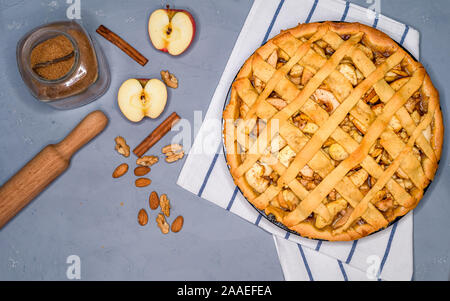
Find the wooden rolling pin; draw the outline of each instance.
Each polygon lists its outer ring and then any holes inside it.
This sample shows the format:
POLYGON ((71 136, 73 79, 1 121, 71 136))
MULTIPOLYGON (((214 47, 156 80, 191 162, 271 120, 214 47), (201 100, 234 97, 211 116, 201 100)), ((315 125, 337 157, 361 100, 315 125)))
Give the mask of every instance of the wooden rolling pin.
POLYGON ((62 141, 57 144, 48 145, 11 178, 0 188, 0 229, 54 180, 68 168, 72 155, 100 133, 107 125, 108 119, 104 113, 100 111, 94 111, 86 116, 62 141))

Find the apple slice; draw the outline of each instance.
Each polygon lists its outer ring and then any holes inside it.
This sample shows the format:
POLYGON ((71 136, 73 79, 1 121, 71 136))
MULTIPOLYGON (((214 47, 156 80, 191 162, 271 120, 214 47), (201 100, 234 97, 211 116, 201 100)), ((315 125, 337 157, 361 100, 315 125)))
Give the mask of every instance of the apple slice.
POLYGON ((135 79, 128 79, 120 86, 118 94, 118 104, 121 111, 126 118, 133 122, 139 122, 146 116, 152 118, 157 118, 163 111, 166 105, 167 99, 167 89, 164 83, 158 79, 151 79, 143 86, 139 80, 135 79))
POLYGON ((150 38, 153 46, 157 49, 175 56, 184 52, 190 45, 194 39, 195 31, 195 22, 191 14, 184 10, 175 10, 168 7, 165 9, 159 9, 153 12, 149 18, 148 29, 150 38))

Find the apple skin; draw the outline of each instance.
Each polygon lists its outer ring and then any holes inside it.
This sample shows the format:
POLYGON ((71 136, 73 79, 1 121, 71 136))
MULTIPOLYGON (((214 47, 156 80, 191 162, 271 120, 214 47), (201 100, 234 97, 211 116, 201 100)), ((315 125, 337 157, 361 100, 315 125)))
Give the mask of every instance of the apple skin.
MULTIPOLYGON (((191 45, 194 40, 196 32, 196 23, 191 13, 185 10, 181 9, 176 9, 167 8, 163 9, 160 9, 166 11, 168 15, 172 12, 174 12, 173 15, 177 13, 185 13, 189 18, 192 24, 193 30, 192 36, 190 42, 183 52, 182 52, 178 54, 170 54, 167 48, 165 48, 159 49, 153 42, 150 35, 150 31, 149 29, 149 34, 150 40, 155 49, 168 53, 173 56, 178 56, 182 54, 187 50, 189 49, 191 45)), ((153 14, 155 11, 151 13, 153 14)), ((150 23, 150 18, 149 21, 150 23)))

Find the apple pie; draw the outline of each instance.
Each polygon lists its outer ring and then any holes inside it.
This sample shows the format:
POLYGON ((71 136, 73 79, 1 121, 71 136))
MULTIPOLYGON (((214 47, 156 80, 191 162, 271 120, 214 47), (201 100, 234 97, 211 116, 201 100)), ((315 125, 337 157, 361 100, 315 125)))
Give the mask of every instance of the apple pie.
POLYGON ((417 205, 434 176, 439 162, 443 140, 443 125, 438 93, 422 65, 387 35, 373 28, 357 23, 324 22, 304 24, 282 32, 262 46, 245 62, 233 83, 229 102, 223 113, 226 156, 232 177, 247 200, 267 215, 304 237, 334 241, 355 240, 386 227, 398 217, 404 215, 417 205))

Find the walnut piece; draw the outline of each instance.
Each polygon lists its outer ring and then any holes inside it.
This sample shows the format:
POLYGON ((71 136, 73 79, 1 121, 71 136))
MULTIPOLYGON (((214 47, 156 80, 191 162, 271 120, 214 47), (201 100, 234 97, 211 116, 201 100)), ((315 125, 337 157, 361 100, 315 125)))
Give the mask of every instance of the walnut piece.
POLYGON ((136 164, 142 166, 151 166, 159 161, 158 157, 154 156, 144 156, 140 158, 139 157, 136 161, 136 164))
POLYGON ((126 142, 124 138, 120 136, 117 136, 115 139, 116 144, 115 149, 118 153, 123 155, 125 157, 129 157, 130 153, 130 148, 126 143, 126 142))
POLYGON ((161 70, 160 74, 162 79, 168 87, 175 89, 178 88, 178 79, 171 73, 167 70, 166 71, 162 70, 161 70))
POLYGON ((159 213, 156 219, 157 224, 163 234, 168 234, 169 232, 170 227, 168 223, 167 223, 165 218, 163 214, 161 213, 159 213))
POLYGON ((172 145, 168 145, 162 148, 162 153, 166 155, 166 162, 171 163, 176 161, 184 157, 184 153, 183 146, 178 144, 170 144, 172 145))
POLYGON ((169 153, 170 152, 174 152, 172 153, 178 152, 182 150, 184 150, 183 149, 182 145, 176 144, 171 144, 162 148, 162 153, 165 154, 169 153))
POLYGON ((168 199, 166 194, 162 194, 160 198, 160 206, 162 211, 165 215, 165 216, 169 217, 170 215, 170 208, 171 208, 169 199, 168 199))
POLYGON ((172 163, 181 159, 184 157, 184 151, 174 154, 171 154, 167 156, 165 160, 166 160, 167 163, 172 163))

